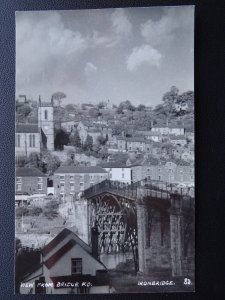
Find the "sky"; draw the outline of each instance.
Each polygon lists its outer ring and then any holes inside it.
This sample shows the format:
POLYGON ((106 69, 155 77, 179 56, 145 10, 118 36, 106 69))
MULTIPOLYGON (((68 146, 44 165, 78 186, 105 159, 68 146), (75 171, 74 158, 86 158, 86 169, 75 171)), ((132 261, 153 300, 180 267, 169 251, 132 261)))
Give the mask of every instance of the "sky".
POLYGON ((49 101, 52 94, 58 91, 65 93, 67 97, 63 100, 64 104, 95 103, 110 100, 111 103, 118 104, 122 101, 129 100, 135 105, 142 104, 153 106, 161 103, 163 95, 174 85, 182 92, 194 89, 194 6, 181 6, 177 7, 118 8, 114 9, 63 11, 44 11, 16 12, 16 97, 22 94, 33 100, 37 100, 40 94, 44 101, 49 101))

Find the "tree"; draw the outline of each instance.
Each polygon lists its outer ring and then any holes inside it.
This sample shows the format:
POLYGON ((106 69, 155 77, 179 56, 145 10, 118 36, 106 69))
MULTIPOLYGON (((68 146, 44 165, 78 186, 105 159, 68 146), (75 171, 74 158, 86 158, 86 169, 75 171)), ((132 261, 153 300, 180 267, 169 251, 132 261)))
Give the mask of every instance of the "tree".
POLYGON ((27 162, 27 166, 29 167, 42 168, 42 164, 40 156, 41 155, 37 152, 32 152, 28 157, 27 162))
POLYGON ((55 92, 52 96, 53 101, 54 100, 57 100, 59 105, 61 104, 62 99, 66 98, 66 94, 62 92, 58 91, 59 92, 55 92))
POLYGON ((93 118, 97 118, 99 115, 99 110, 96 108, 90 108, 88 114, 93 118))
POLYGON ((42 170, 44 173, 49 172, 47 173, 52 174, 54 173, 56 169, 58 169, 61 163, 58 157, 54 155, 53 155, 49 152, 47 152, 43 154, 41 159, 42 161, 42 170))
POLYGON ((68 112, 72 112, 75 111, 75 108, 73 104, 67 104, 65 107, 65 108, 68 112))
POLYGON ((187 111, 189 112, 193 112, 194 110, 194 92, 192 91, 187 91, 180 95, 179 96, 177 100, 177 104, 182 105, 186 104, 187 106, 187 111))
POLYGON ((76 130, 75 130, 72 132, 71 133, 69 137, 69 141, 71 145, 79 148, 81 147, 81 139, 79 135, 79 132, 76 130))
POLYGON ((102 101, 98 103, 97 106, 99 109, 103 109, 106 105, 107 104, 103 101, 102 101))
POLYGON ((165 93, 162 100, 164 104, 163 105, 165 108, 168 115, 173 113, 175 108, 175 105, 177 102, 179 90, 174 86, 172 86, 170 90, 170 91, 165 93))
POLYGON ((138 111, 144 111, 146 107, 144 106, 146 105, 140 104, 137 108, 138 111))
POLYGON ((54 144, 55 142, 55 148, 59 150, 63 150, 64 149, 64 145, 67 145, 69 141, 69 135, 62 129, 58 129, 57 131, 56 129, 56 134, 54 144))
POLYGON ((26 122, 27 118, 31 112, 32 110, 29 104, 23 103, 17 103, 16 106, 16 119, 18 122, 22 122, 22 123, 26 122))
POLYGON ((84 143, 83 147, 84 151, 92 151, 93 147, 93 138, 89 135, 87 135, 87 137, 84 143))
POLYGON ((43 207, 43 214, 47 219, 51 220, 57 217, 58 217, 59 211, 58 213, 59 203, 55 200, 53 200, 49 202, 43 207))
POLYGON ((105 145, 107 141, 107 138, 103 137, 105 136, 100 135, 97 137, 97 141, 98 141, 100 145, 105 145))

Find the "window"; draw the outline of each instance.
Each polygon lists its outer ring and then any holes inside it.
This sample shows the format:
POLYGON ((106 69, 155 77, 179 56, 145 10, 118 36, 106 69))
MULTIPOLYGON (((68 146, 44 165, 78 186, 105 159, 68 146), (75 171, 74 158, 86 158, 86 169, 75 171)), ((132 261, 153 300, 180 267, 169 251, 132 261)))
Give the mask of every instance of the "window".
POLYGON ((84 183, 82 182, 80 182, 80 191, 83 191, 84 189, 84 183))
POLYGON ((63 190, 64 190, 64 183, 60 183, 60 189, 63 190))
POLYGON ((38 183, 38 190, 42 190, 43 188, 43 184, 42 183, 38 183))
POLYGON ((43 178, 42 177, 38 177, 38 182, 43 182, 43 178))
POLYGON ((122 171, 124 171, 124 168, 122 168, 122 171))
POLYGON ((65 178, 64 174, 63 176, 62 174, 60 177, 60 180, 64 180, 65 178))
POLYGON ((32 135, 29 135, 29 147, 32 147, 32 135))
POLYGON ((112 178, 112 174, 110 172, 110 178, 112 178))
POLYGON ((22 180, 22 177, 16 177, 16 182, 20 182, 21 184, 22 180))
POLYGON ((48 111, 46 109, 44 112, 45 120, 49 119, 48 118, 48 111))
POLYGON ((20 134, 17 134, 16 137, 16 147, 20 147, 20 134))
POLYGON ((21 191, 22 188, 22 184, 21 183, 17 183, 16 185, 16 189, 17 191, 21 191))
POLYGON ((70 181, 74 181, 74 176, 71 175, 70 177, 70 181))
POLYGON ((158 171, 160 172, 161 170, 159 167, 158 171))
POLYGON ((70 183, 70 187, 71 191, 74 191, 74 183, 70 183))
POLYGON ((72 258, 71 261, 71 275, 82 274, 82 258, 72 258))
POLYGON ((33 135, 33 147, 35 147, 35 135, 33 135))
POLYGON ((124 178, 124 173, 122 173, 122 178, 124 178))

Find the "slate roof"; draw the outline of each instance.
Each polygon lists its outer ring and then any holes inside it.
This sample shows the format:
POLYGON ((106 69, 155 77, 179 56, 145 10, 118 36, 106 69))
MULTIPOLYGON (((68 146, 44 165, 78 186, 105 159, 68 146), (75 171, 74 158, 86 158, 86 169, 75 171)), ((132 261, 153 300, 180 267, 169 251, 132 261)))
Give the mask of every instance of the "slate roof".
POLYGON ((145 142, 145 139, 142 137, 130 137, 132 138, 127 138, 127 142, 145 142))
POLYGON ((124 164, 117 162, 111 162, 107 163, 103 163, 98 165, 101 166, 103 168, 129 168, 129 166, 127 166, 127 165, 123 163, 124 164))
POLYGON ((16 127, 16 133, 39 133, 39 131, 38 124, 17 124, 16 127))
POLYGON ((126 138, 122 136, 116 136, 116 139, 119 140, 126 140, 126 138))
POLYGON ((140 131, 136 131, 137 134, 140 134, 146 136, 160 136, 161 134, 157 132, 147 131, 142 130, 140 131))
POLYGON ((173 140, 186 140, 185 136, 183 135, 179 135, 177 136, 170 136, 170 139, 173 140))
POLYGON ((35 168, 21 167, 22 168, 17 168, 16 171, 16 176, 19 177, 46 177, 46 175, 42 173, 39 169, 35 168))
POLYGON ((169 126, 165 125, 155 125, 151 128, 174 128, 172 129, 179 128, 184 128, 184 126, 180 125, 167 125, 169 126))
POLYGON ((44 257, 49 253, 61 242, 68 236, 71 234, 71 239, 52 255, 43 263, 48 267, 46 268, 51 268, 59 259, 77 244, 78 244, 87 252, 91 255, 100 263, 105 267, 103 263, 92 255, 92 250, 90 246, 89 246, 82 240, 73 232, 70 230, 66 228, 64 228, 54 239, 43 248, 42 253, 43 257, 44 257))
POLYGON ((60 166, 55 172, 55 174, 74 173, 78 173, 76 174, 82 173, 80 174, 91 173, 108 173, 105 170, 98 166, 60 166))
POLYGON ((96 133, 101 134, 101 131, 97 129, 93 128, 94 129, 90 129, 89 128, 88 133, 96 133))
POLYGON ((73 247, 76 243, 75 241, 71 239, 71 240, 62 247, 49 258, 43 263, 47 266, 48 270, 49 269, 65 254, 71 249, 73 248, 73 247))

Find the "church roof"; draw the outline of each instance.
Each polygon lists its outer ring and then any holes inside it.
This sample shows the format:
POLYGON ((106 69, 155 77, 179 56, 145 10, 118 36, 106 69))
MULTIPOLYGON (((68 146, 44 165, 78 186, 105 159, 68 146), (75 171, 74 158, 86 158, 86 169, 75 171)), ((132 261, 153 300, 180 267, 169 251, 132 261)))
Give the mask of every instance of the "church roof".
POLYGON ((39 133, 39 131, 38 124, 17 124, 16 127, 16 133, 39 133))

